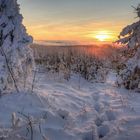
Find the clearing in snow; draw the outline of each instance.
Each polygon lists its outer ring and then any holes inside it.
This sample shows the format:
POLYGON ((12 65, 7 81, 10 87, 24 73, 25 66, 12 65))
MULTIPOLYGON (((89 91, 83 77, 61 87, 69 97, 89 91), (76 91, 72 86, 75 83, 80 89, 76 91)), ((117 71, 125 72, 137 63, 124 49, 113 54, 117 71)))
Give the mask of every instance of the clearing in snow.
POLYGON ((98 139, 107 140, 139 140, 140 136, 140 97, 138 93, 136 93, 115 87, 114 80, 117 76, 113 72, 108 75, 107 81, 104 83, 90 83, 85 80, 81 78, 81 82, 79 83, 78 75, 73 75, 70 81, 66 81, 61 79, 54 74, 37 73, 36 81, 40 81, 35 84, 34 93, 21 93, 23 94, 16 93, 9 95, 5 95, 1 97, 0 102, 0 124, 1 128, 0 130, 1 138, 5 138, 7 140, 24 140, 22 139, 45 140, 100 140, 98 139), (30 119, 32 123, 30 124, 30 119))

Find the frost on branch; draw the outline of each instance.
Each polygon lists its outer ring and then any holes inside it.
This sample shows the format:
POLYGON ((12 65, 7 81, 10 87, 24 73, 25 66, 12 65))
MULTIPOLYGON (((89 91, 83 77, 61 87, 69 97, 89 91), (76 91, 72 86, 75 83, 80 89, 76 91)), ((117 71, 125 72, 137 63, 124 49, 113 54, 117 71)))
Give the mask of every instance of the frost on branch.
MULTIPOLYGON (((140 20, 132 24, 125 27, 121 32, 119 36, 120 39, 116 42, 121 43, 126 45, 130 48, 133 48, 138 46, 140 43, 140 20)), ((135 10, 137 14, 138 18, 140 18, 140 3, 136 9, 135 7, 135 10)))
MULTIPOLYGON (((124 28, 120 34, 120 38, 117 42, 122 44, 126 46, 127 46, 127 48, 125 56, 126 59, 124 63, 125 67, 124 69, 121 69, 118 77, 118 83, 119 85, 123 85, 127 88, 130 89, 134 89, 139 88, 140 90, 140 20, 124 28)), ((139 19, 140 17, 140 5, 138 5, 138 6, 135 10, 138 16, 139 19)))
POLYGON ((133 48, 137 46, 139 43, 140 45, 140 21, 137 22, 132 24, 133 25, 128 25, 128 26, 124 28, 120 34, 119 38, 120 36, 120 39, 116 42, 121 43, 126 45, 130 48, 133 48))
POLYGON ((32 37, 27 35, 25 27, 23 26, 22 21, 23 17, 22 16, 19 12, 19 5, 17 4, 17 0, 0 0, 0 93, 6 92, 7 91, 9 92, 14 89, 19 90, 21 85, 24 86, 27 80, 28 74, 30 74, 32 69, 33 63, 33 58, 31 49, 29 48, 29 44, 32 43, 32 37))

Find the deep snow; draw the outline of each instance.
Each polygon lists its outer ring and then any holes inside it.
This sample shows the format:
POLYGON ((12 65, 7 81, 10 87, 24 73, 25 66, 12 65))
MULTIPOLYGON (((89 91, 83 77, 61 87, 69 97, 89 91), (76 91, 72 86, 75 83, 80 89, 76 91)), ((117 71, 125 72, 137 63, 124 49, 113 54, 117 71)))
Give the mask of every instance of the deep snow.
POLYGON ((37 75, 34 92, 32 93, 14 93, 9 95, 5 95, 0 98, 0 137, 5 136, 5 140, 22 140, 27 138, 31 139, 30 131, 27 129, 28 125, 28 120, 24 115, 29 116, 33 123, 33 140, 100 140, 98 139, 107 140, 140 140, 140 97, 139 93, 136 93, 115 87, 115 73, 110 73, 107 79, 106 83, 90 83, 81 78, 77 75, 72 76, 71 81, 66 81, 62 79, 56 74, 50 74, 38 73, 37 75), (12 124, 15 120, 18 122, 14 129, 12 124))

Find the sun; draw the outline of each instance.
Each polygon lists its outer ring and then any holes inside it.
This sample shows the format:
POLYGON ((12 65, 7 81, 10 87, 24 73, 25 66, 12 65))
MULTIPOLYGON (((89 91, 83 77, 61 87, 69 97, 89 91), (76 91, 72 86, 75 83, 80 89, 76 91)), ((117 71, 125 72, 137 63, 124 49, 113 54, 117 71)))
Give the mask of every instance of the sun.
POLYGON ((108 35, 99 34, 95 36, 97 40, 98 39, 99 41, 103 41, 102 42, 107 40, 109 37, 108 35))
POLYGON ((111 38, 111 37, 107 31, 100 31, 102 32, 98 32, 95 36, 96 39, 102 42, 107 41, 111 38))

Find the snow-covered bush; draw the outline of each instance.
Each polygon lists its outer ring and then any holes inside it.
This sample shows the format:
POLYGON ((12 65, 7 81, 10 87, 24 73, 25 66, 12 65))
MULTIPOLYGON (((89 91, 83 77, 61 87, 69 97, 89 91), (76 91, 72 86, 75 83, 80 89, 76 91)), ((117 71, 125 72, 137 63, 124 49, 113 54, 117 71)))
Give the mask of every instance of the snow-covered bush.
MULTIPOLYGON (((124 59, 123 64, 126 66, 122 69, 120 70, 118 78, 118 81, 117 81, 119 85, 123 85, 128 89, 133 89, 140 88, 140 18, 139 21, 136 22, 124 28, 120 34, 120 38, 117 42, 122 44, 126 46, 125 55, 125 61, 124 59)), ((135 9, 137 13, 139 19, 140 17, 140 6, 139 4, 137 8, 135 8, 135 9)))
POLYGON ((22 83, 23 87, 26 82, 28 76, 31 72, 32 67, 33 65, 33 61, 32 52, 28 45, 33 42, 32 41, 32 37, 27 35, 25 27, 23 26, 22 21, 23 17, 22 16, 19 12, 19 5, 17 4, 17 0, 0 0, 0 93, 3 93, 7 91, 10 92, 15 88, 18 92, 22 83))
MULTIPOLYGON (((43 46, 33 45, 33 47, 32 47, 34 51, 35 59, 37 65, 40 65, 41 68, 44 67, 46 72, 57 73, 63 78, 67 80, 69 80, 73 74, 75 74, 79 75, 89 81, 98 81, 102 82, 105 81, 108 70, 107 65, 107 59, 103 59, 98 57, 94 54, 92 53, 91 55, 91 51, 96 52, 96 49, 99 49, 98 47, 96 48, 96 46, 77 46, 57 47, 52 46, 52 47, 43 46)), ((103 56, 102 54, 101 57, 103 56)))

